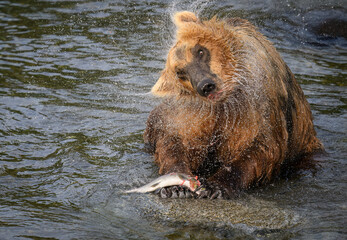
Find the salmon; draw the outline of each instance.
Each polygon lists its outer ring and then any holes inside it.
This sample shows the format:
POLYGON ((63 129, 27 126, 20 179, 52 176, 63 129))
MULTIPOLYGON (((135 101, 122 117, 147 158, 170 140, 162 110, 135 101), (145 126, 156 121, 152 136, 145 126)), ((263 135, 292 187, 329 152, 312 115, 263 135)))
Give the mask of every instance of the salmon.
POLYGON ((141 187, 126 191, 124 192, 127 193, 145 193, 152 192, 156 190, 164 187, 173 186, 183 186, 187 188, 192 192, 196 191, 201 184, 197 178, 198 177, 193 177, 185 174, 177 173, 170 173, 165 175, 164 175, 157 178, 151 182, 141 187))

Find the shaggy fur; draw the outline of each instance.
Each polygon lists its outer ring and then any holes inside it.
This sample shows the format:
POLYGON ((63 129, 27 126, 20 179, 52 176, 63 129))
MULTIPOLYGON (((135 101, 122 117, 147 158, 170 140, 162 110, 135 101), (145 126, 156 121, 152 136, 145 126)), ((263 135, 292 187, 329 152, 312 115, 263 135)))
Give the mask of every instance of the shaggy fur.
POLYGON ((251 186, 269 182, 280 173, 281 169, 299 162, 303 158, 324 147, 316 137, 309 105, 294 76, 272 44, 247 21, 237 18, 222 20, 216 18, 206 21, 199 20, 192 12, 180 12, 175 15, 174 20, 177 30, 176 44, 169 51, 165 68, 157 82, 152 89, 153 94, 164 98, 163 102, 151 112, 144 135, 145 143, 152 149, 161 174, 176 172, 199 176, 207 179, 206 183, 224 188, 228 194, 240 189, 246 189, 251 186), (186 69, 194 60, 193 50, 196 46, 206 48, 209 58, 204 62, 208 63, 203 70, 184 75, 181 69, 186 69), (198 94, 193 77, 206 73, 215 84, 215 88, 208 97, 198 94))

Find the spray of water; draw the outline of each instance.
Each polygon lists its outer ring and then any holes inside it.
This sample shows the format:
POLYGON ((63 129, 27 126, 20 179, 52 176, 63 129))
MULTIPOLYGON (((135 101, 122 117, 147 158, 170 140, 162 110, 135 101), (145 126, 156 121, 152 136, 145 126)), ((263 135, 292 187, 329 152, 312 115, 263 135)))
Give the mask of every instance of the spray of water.
MULTIPOLYGON (((252 115, 256 112, 263 112, 259 107, 265 109, 267 106, 259 106, 260 101, 266 103, 260 99, 263 95, 261 81, 257 77, 262 76, 261 70, 257 66, 252 49, 246 46, 242 49, 234 49, 232 41, 230 44, 230 50, 237 60, 235 68, 236 70, 232 76, 227 76, 226 82, 220 91, 229 99, 223 103, 221 107, 223 110, 225 128, 231 129, 238 128, 241 123, 235 119, 243 119, 246 115, 249 120, 249 128, 252 129, 252 123, 255 119, 257 117, 252 115), (241 89, 243 96, 243 102, 241 102, 236 95, 230 94, 235 90, 235 86, 241 89), (252 68, 252 72, 248 70, 252 68)), ((167 56, 167 51, 172 47, 176 40, 175 37, 176 29, 172 21, 173 17, 176 12, 185 10, 194 12, 199 18, 202 18, 205 11, 213 5, 214 1, 200 0, 192 2, 184 0, 176 0, 170 4, 163 19, 161 28, 164 29, 162 37, 162 45, 165 50, 166 55, 162 57, 164 61, 167 56)), ((195 97, 193 96, 178 100, 184 105, 189 106, 193 109, 198 109, 198 116, 202 118, 209 118, 213 115, 220 114, 212 104, 195 97)))
POLYGON ((169 49, 173 44, 175 40, 175 31, 176 31, 175 27, 173 23, 173 17, 176 12, 183 11, 189 11, 193 12, 199 17, 201 16, 202 12, 210 6, 215 1, 211 0, 199 0, 195 1, 183 0, 176 0, 172 2, 171 2, 169 6, 167 8, 166 13, 162 20, 162 23, 160 24, 162 29, 165 29, 162 34, 162 46, 166 47, 165 48, 165 49, 169 49))

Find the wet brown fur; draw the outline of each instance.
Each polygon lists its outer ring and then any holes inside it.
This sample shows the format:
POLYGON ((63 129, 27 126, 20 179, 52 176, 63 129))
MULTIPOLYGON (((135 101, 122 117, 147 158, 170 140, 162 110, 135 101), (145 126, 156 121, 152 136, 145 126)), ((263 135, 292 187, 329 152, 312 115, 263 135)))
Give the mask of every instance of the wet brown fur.
POLYGON ((190 12, 178 12, 174 18, 177 29, 176 44, 170 49, 165 68, 152 90, 153 95, 164 97, 164 101, 152 111, 147 122, 147 128, 144 134, 145 143, 153 150, 156 162, 160 168, 159 173, 179 172, 187 174, 196 174, 200 177, 206 177, 207 181, 221 186, 233 191, 268 182, 278 175, 283 167, 296 163, 302 158, 324 147, 316 137, 309 105, 297 81, 272 44, 247 21, 238 18, 225 20, 214 18, 203 22, 190 12), (191 49, 198 44, 206 48, 211 52, 210 70, 217 76, 213 79, 217 85, 217 91, 221 94, 215 99, 209 99, 198 94, 190 82, 177 78, 176 70, 188 64, 192 59, 191 49))

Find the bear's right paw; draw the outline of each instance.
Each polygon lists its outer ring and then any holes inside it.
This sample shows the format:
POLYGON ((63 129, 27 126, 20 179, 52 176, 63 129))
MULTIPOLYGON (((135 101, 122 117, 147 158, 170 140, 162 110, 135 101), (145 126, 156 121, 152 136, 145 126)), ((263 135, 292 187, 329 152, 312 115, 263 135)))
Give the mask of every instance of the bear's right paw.
POLYGON ((158 194, 161 198, 191 198, 193 197, 193 193, 188 189, 184 187, 180 186, 169 186, 171 187, 166 187, 159 189, 158 194))

